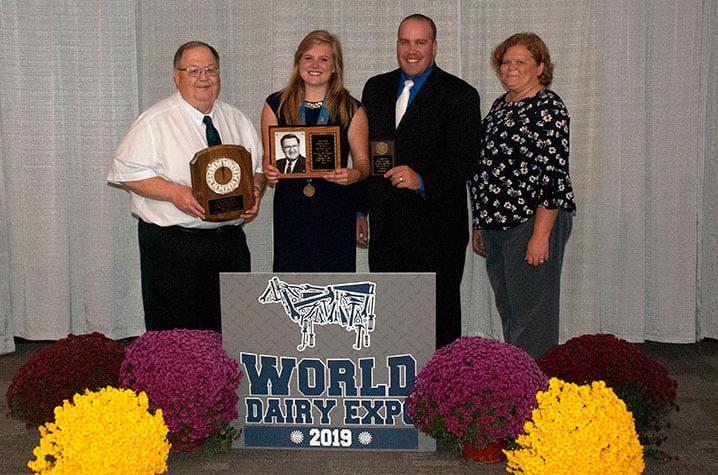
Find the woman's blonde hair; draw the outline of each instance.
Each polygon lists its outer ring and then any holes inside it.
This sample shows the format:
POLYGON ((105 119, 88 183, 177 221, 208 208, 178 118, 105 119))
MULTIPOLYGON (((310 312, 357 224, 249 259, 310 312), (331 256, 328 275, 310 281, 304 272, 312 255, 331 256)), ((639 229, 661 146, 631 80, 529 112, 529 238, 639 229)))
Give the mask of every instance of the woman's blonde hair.
POLYGON ((299 72, 299 65, 301 58, 309 49, 320 44, 327 44, 332 48, 333 72, 329 81, 325 106, 330 117, 334 120, 338 115, 342 124, 348 124, 356 108, 355 102, 343 85, 343 57, 340 42, 335 36, 324 30, 315 30, 306 35, 295 50, 293 67, 288 85, 280 91, 278 116, 282 116, 288 125, 300 125, 299 110, 301 102, 305 100, 305 92, 304 83, 299 72))

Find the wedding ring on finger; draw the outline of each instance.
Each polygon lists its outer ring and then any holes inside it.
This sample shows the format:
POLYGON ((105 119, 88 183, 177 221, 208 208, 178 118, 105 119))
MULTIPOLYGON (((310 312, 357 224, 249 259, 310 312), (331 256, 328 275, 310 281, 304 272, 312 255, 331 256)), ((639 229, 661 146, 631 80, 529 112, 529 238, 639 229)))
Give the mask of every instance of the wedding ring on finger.
POLYGON ((404 179, 401 175, 399 178, 400 183, 401 181, 402 183, 404 179))

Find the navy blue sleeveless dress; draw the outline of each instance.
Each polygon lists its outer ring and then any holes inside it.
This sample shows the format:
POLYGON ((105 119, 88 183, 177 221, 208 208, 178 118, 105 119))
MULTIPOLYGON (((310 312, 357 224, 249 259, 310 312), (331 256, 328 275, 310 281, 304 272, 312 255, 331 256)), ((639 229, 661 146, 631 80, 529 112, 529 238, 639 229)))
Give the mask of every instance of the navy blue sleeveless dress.
MULTIPOLYGON (((356 220, 352 186, 344 186, 329 182, 321 178, 314 178, 310 180, 316 191, 313 197, 306 197, 303 192, 308 180, 304 178, 297 179, 281 179, 275 187, 273 213, 274 246, 273 272, 356 272, 356 255, 355 234, 356 220)), ((347 167, 349 150, 349 145, 347 132, 349 124, 341 124, 338 117, 327 125, 339 125, 341 129, 341 167, 347 167)), ((278 125, 285 126, 285 122, 277 112, 279 104, 279 93, 274 93, 267 98, 266 102, 274 112, 278 119, 278 125)), ((316 125, 319 115, 319 109, 306 108, 305 115, 306 125, 316 125)))

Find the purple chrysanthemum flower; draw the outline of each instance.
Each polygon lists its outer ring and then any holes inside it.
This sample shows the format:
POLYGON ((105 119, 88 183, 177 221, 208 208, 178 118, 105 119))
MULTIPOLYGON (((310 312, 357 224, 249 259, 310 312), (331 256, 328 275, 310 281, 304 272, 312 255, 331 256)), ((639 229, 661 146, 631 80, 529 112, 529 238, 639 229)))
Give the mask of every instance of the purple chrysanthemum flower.
POLYGON ((521 349, 499 341, 480 337, 464 337, 438 350, 418 375, 407 401, 409 415, 417 428, 437 439, 447 439, 455 443, 471 442, 480 447, 497 440, 515 437, 521 433, 524 422, 530 418, 532 409, 536 406, 536 393, 547 388, 547 380, 533 358, 521 349))
POLYGON ((149 331, 126 348, 125 357, 120 370, 120 384, 124 387, 146 392, 153 408, 161 408, 169 430, 173 450, 190 451, 201 446, 203 442, 214 435, 237 417, 237 392, 242 376, 237 361, 227 355, 222 346, 221 335, 212 331, 178 329, 167 331, 149 331))

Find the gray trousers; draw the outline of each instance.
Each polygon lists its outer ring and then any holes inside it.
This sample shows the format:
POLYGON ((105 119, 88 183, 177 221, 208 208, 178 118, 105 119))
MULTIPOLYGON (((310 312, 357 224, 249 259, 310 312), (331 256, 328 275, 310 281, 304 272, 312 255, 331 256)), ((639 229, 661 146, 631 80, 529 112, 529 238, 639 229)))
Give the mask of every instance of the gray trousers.
POLYGON ((529 239, 532 235, 535 218, 508 230, 483 230, 482 233, 487 254, 486 263, 488 276, 494 291, 497 308, 501 318, 505 342, 521 348, 535 358, 542 356, 551 346, 558 343, 559 331, 560 285, 562 263, 565 245, 570 235, 572 224, 572 215, 560 210, 551 232, 549 248, 549 259, 546 263, 536 266, 529 265, 524 259, 529 239))

